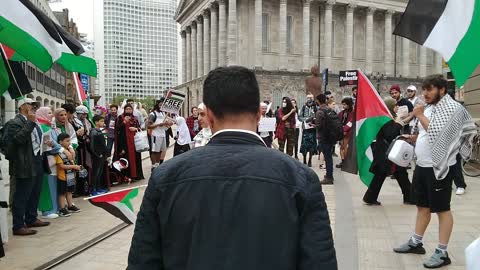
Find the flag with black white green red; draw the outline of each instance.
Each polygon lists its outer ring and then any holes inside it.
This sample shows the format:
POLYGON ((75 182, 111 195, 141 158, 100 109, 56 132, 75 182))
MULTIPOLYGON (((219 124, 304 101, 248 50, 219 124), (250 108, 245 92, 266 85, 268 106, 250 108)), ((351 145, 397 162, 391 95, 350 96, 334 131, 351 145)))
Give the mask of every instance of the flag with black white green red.
POLYGON ((371 145, 374 141, 378 133, 385 124, 392 120, 392 117, 382 98, 380 96, 367 77, 359 70, 358 73, 358 86, 356 104, 356 112, 355 116, 356 134, 355 140, 356 146, 356 156, 358 167, 358 173, 362 181, 365 185, 369 186, 373 178, 373 174, 369 171, 373 160, 373 155, 371 145))
POLYGON ((78 98, 81 103, 88 108, 88 117, 93 126, 94 125, 93 118, 93 113, 92 111, 90 102, 81 82, 79 74, 73 71, 72 75, 74 79, 75 86, 77 93, 78 98))
POLYGON ((161 112, 162 111, 175 114, 179 114, 179 112, 182 106, 185 99, 185 94, 182 92, 174 90, 170 90, 167 94, 166 98, 165 99, 161 108, 161 112))
POLYGON ((410 0, 404 13, 393 34, 401 36, 411 40, 421 45, 432 49, 440 53, 448 64, 454 76, 458 86, 462 86, 480 63, 480 43, 478 42, 480 38, 480 0, 410 0))
POLYGON ((6 100, 10 100, 18 98, 27 94, 33 91, 29 81, 23 69, 21 64, 18 62, 8 61, 13 56, 9 52, 5 51, 3 46, 0 43, 0 96, 3 96, 6 100))
POLYGON ((9 47, 14 52, 11 61, 23 61, 27 60, 44 72, 48 71, 55 62, 62 66, 67 71, 84 73, 96 77, 97 73, 96 63, 94 59, 82 55, 84 49, 80 42, 36 7, 28 0, 2 0, 0 7, 0 42, 9 47))
POLYGON ((94 205, 103 209, 124 222, 128 224, 134 224, 136 220, 136 215, 133 208, 131 201, 134 198, 138 195, 139 188, 147 186, 145 185, 107 193, 105 194, 90 197, 85 199, 94 205))

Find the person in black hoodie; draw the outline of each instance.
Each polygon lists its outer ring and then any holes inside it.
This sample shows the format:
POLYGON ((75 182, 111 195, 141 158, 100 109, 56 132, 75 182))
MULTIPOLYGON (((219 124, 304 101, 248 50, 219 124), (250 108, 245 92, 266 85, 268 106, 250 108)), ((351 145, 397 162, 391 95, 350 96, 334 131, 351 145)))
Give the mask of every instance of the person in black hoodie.
MULTIPOLYGON (((380 205, 378 198, 381 188, 387 176, 393 174, 398 182, 403 194, 403 200, 404 204, 412 204, 410 194, 411 184, 408 178, 408 174, 406 168, 400 167, 394 164, 387 158, 386 153, 392 141, 400 135, 403 127, 393 119, 385 124, 381 129, 377 135, 375 144, 373 146, 373 159, 370 171, 375 175, 367 190, 363 198, 364 203, 368 205, 380 205)), ((385 102, 393 117, 396 118, 395 107, 397 107, 396 101, 388 97, 385 102)))
POLYGON ((105 188, 107 185, 101 182, 102 176, 107 165, 106 166, 107 159, 111 154, 108 149, 106 139, 102 129, 105 127, 105 118, 100 115, 95 115, 93 118, 93 122, 95 123, 95 127, 90 132, 90 144, 92 156, 93 173, 92 177, 91 190, 91 194, 94 196, 107 191, 105 188))

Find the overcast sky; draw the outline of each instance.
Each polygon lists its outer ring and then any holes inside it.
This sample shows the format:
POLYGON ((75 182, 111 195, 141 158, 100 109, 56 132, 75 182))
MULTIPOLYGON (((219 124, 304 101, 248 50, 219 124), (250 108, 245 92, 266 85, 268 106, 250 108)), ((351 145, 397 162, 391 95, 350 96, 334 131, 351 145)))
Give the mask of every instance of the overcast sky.
POLYGON ((79 33, 86 33, 89 40, 94 40, 94 9, 93 0, 62 0, 62 3, 51 3, 50 6, 54 11, 60 11, 65 8, 69 8, 69 16, 77 25, 79 33))

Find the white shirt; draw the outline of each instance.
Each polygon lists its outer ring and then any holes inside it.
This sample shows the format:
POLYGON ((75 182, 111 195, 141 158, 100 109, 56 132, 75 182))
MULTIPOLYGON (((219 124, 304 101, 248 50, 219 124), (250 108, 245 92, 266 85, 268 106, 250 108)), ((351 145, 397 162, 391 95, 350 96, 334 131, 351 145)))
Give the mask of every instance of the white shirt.
MULTIPOLYGON (((433 167, 432 154, 431 150, 431 146, 429 143, 429 139, 427 130, 425 130, 423 126, 419 121, 418 126, 419 134, 417 140, 415 148, 415 154, 417 159, 416 164, 421 167, 428 168, 433 167)), ((432 113, 435 106, 428 106, 425 110, 424 114, 431 122, 432 118, 432 113)), ((448 166, 452 166, 456 164, 456 155, 452 155, 448 162, 448 166)))
MULTIPOLYGON (((152 136, 159 137, 166 137, 166 135, 165 133, 167 129, 165 126, 158 126, 152 130, 152 136)), ((159 112, 155 111, 153 112, 156 116, 156 121, 152 124, 159 124, 164 122, 166 117, 166 116, 163 112, 159 112)))

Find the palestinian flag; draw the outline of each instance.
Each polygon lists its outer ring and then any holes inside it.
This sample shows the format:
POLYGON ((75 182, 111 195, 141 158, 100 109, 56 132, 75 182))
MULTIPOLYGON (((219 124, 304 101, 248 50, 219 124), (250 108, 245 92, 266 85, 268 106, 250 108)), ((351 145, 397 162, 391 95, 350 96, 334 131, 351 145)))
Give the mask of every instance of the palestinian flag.
POLYGON ((15 62, 9 61, 11 55, 8 54, 0 44, 0 96, 6 97, 4 99, 10 100, 18 98, 27 94, 33 91, 33 90, 22 66, 19 62, 15 62))
POLYGON ((12 61, 23 61, 28 60, 44 72, 49 70, 55 61, 66 70, 72 72, 74 71, 84 73, 96 77, 97 73, 96 63, 93 59, 80 55, 85 51, 81 43, 37 8, 28 0, 2 0, 0 7, 0 42, 11 48, 12 61))
POLYGON ((81 103, 88 108, 88 117, 93 126, 94 126, 93 119, 93 114, 91 109, 90 102, 87 96, 83 87, 78 73, 73 72, 72 75, 74 78, 75 85, 77 93, 78 98, 81 103))
POLYGON ((355 139, 356 145, 356 156, 358 167, 358 172, 361 179, 365 185, 369 186, 373 178, 373 174, 369 170, 373 160, 373 154, 370 146, 376 137, 381 128, 387 123, 393 119, 388 109, 380 96, 367 77, 359 70, 358 73, 358 88, 356 104, 356 117, 355 115, 356 135, 355 139))
POLYGON ((138 194, 139 187, 135 187, 133 188, 125 189, 100 195, 87 198, 89 202, 98 207, 102 208, 114 216, 120 219, 128 224, 134 224, 136 220, 136 215, 130 200, 136 197, 138 194))
POLYGON ((455 77, 457 86, 462 86, 480 63, 480 43, 478 42, 480 38, 480 0, 410 0, 401 20, 394 31, 394 34, 407 38, 421 45, 432 49, 440 53, 448 64, 455 77))
POLYGON ((183 102, 185 98, 185 94, 181 92, 172 90, 170 90, 167 94, 167 99, 171 99, 179 102, 183 102))

